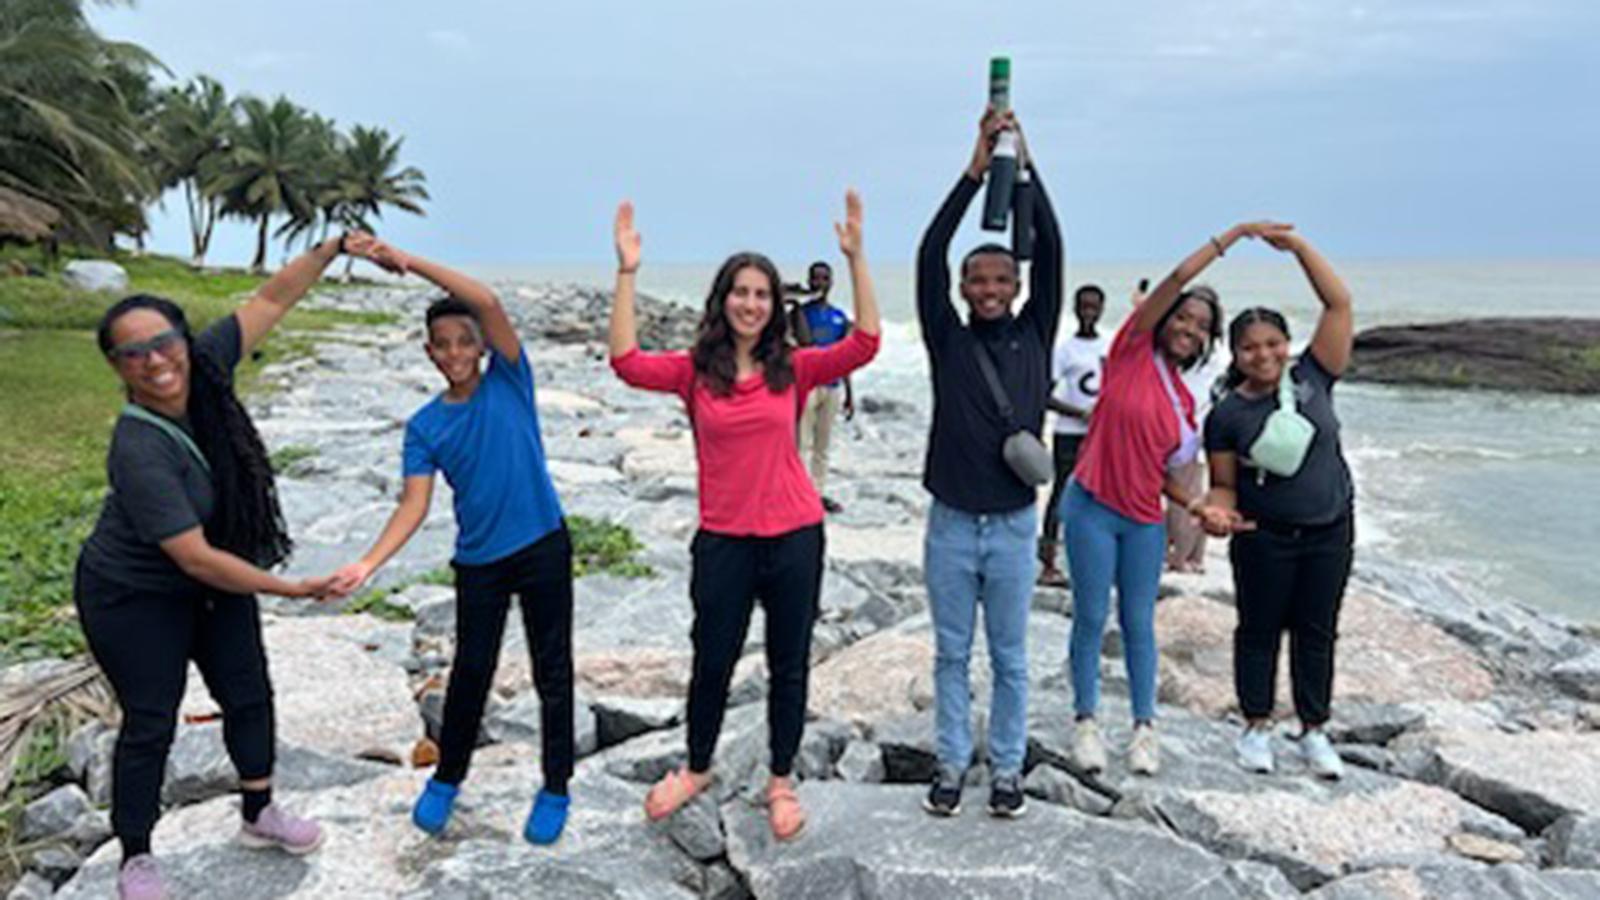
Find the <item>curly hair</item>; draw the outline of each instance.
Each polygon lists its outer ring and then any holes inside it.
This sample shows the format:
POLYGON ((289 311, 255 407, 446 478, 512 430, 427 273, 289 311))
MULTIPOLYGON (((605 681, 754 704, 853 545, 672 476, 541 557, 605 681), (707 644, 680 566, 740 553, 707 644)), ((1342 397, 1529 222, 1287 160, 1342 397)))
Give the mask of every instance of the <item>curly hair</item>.
POLYGON ((731 393, 737 374, 733 336, 726 315, 726 299, 733 289, 737 274, 747 268, 755 268, 769 280, 773 310, 753 350, 754 359, 762 368, 764 380, 769 390, 777 394, 794 383, 794 373, 787 338, 787 319, 780 307, 782 282, 777 269, 770 259, 760 253, 742 252, 731 256, 720 266, 710 289, 691 353, 695 373, 716 395, 725 396, 731 393))
POLYGON ((213 514, 204 527, 209 543, 268 569, 286 559, 293 548, 280 505, 268 453, 255 426, 234 391, 231 372, 210 353, 195 353, 192 332, 182 308, 168 299, 150 295, 132 295, 116 303, 104 314, 97 330, 97 341, 103 353, 109 354, 113 347, 111 332, 116 319, 135 309, 149 309, 165 317, 182 336, 190 352, 190 388, 186 412, 197 444, 210 465, 215 502, 213 514))

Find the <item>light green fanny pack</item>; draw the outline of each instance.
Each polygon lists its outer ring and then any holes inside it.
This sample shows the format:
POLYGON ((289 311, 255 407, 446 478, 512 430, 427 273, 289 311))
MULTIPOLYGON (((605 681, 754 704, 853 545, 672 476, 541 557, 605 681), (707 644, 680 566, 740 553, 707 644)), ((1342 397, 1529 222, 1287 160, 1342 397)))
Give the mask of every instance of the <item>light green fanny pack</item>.
POLYGON ((1308 453, 1316 433, 1316 425, 1298 411, 1290 367, 1285 367, 1278 389, 1278 408, 1268 416, 1260 433, 1248 450, 1247 461, 1261 471, 1257 478, 1264 480, 1265 472, 1286 478, 1291 477, 1299 471, 1308 453))

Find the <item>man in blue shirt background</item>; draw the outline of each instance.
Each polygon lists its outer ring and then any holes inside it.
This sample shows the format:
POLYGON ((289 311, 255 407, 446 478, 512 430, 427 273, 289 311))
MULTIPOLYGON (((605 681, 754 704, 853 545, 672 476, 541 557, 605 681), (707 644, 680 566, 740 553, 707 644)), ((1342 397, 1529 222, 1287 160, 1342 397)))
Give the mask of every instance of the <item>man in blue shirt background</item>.
MULTIPOLYGON (((832 268, 826 261, 817 261, 810 265, 807 285, 790 284, 783 286, 787 295, 811 296, 792 311, 793 330, 799 345, 824 347, 842 340, 851 330, 852 324, 844 312, 827 302, 832 283, 832 268)), ((801 458, 806 464, 826 511, 837 514, 843 506, 828 496, 825 490, 831 429, 841 409, 840 382, 833 382, 810 393, 801 417, 798 440, 801 458)), ((842 380, 843 390, 842 407, 846 421, 854 417, 852 386, 848 377, 842 380)))

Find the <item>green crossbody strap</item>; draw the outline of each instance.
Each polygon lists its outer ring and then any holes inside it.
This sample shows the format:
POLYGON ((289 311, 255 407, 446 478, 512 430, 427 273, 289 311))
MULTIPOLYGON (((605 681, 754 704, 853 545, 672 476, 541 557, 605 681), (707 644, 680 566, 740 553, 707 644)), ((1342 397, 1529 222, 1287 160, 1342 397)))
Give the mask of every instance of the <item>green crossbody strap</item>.
POLYGON ((211 469, 208 461, 190 436, 173 422, 138 405, 130 402, 125 405, 122 411, 123 415, 154 425, 169 435, 187 450, 209 477, 211 469))
POLYGON ((1295 384, 1292 374, 1292 366, 1286 365, 1281 375, 1278 390, 1278 408, 1298 413, 1295 391, 1295 384))

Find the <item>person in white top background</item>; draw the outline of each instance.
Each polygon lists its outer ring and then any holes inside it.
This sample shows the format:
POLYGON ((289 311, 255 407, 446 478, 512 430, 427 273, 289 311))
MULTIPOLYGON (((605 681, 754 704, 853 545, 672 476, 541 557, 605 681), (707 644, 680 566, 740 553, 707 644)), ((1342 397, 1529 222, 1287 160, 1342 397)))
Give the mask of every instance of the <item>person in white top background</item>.
POLYGON ((1047 406, 1055 414, 1052 438, 1055 477, 1047 508, 1038 549, 1041 568, 1038 584, 1050 586, 1065 586, 1068 580, 1058 567, 1062 523, 1058 511, 1059 501, 1076 462, 1079 447, 1087 432, 1094 405, 1099 395, 1103 362, 1109 348, 1110 336, 1099 332, 1097 326, 1105 306, 1105 294, 1098 285, 1084 284, 1075 291, 1073 308, 1078 324, 1076 331, 1059 340, 1053 351, 1051 370, 1052 387, 1047 406))

